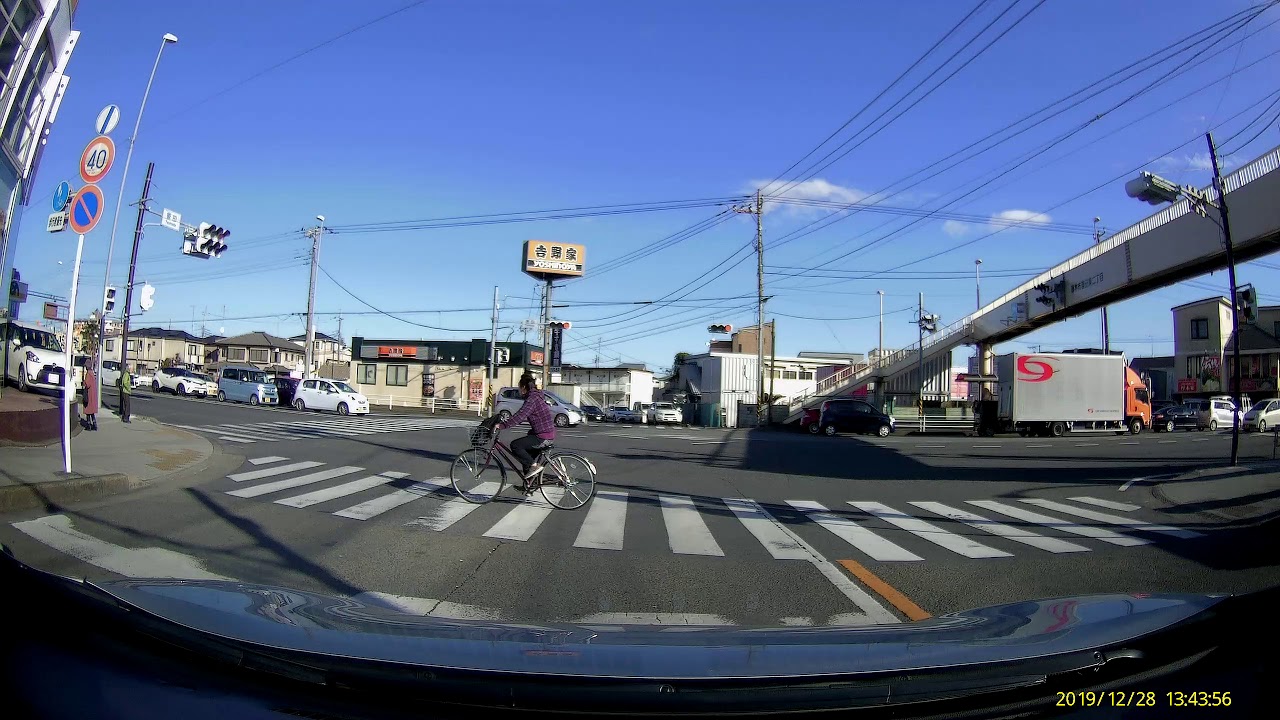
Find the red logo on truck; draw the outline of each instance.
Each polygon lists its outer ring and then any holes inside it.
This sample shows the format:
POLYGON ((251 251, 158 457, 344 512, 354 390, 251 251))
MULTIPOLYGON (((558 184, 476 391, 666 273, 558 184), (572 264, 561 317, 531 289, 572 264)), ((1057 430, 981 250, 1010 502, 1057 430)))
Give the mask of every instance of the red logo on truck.
POLYGON ((1019 375, 1018 380, 1035 383, 1048 381, 1052 378, 1056 371, 1047 361, 1036 359, 1032 356, 1018 356, 1016 364, 1019 375))

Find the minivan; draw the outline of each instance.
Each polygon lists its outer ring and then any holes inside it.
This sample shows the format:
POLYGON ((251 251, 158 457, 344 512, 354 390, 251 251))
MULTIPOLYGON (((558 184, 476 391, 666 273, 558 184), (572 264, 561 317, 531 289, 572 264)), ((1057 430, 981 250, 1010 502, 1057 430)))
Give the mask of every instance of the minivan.
MULTIPOLYGON (((555 425, 559 427, 563 427, 581 424, 585 419, 581 410, 572 404, 564 400, 549 390, 543 390, 542 392, 547 403, 551 408, 555 425)), ((505 387, 500 389, 496 401, 496 408, 498 416, 504 422, 518 411, 524 402, 524 398, 520 395, 519 389, 514 387, 505 387)))
POLYGON ((818 422, 819 432, 831 436, 840 432, 873 433, 884 438, 894 431, 896 424, 894 418, 877 409, 865 401, 853 399, 831 399, 823 402, 818 422))
POLYGON ((248 365, 233 365, 224 367, 219 374, 217 397, 219 401, 247 402, 252 405, 264 404, 271 405, 278 404, 277 388, 262 370, 248 365))

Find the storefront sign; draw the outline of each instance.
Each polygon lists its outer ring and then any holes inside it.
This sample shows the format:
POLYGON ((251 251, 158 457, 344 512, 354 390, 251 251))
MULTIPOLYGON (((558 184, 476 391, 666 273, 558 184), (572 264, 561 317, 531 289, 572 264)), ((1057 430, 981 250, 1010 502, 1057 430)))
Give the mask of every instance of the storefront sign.
POLYGON ((435 374, 430 372, 424 372, 422 375, 422 396, 428 398, 434 397, 435 393, 435 374))
POLYGON ((522 255, 522 271, 538 279, 548 279, 556 277, 581 277, 584 273, 585 249, 583 245, 539 240, 529 240, 524 243, 522 255))
POLYGON ((383 358, 417 358, 417 347, 395 346, 379 346, 378 351, 378 357, 383 358))
POLYGON ((541 366, 544 362, 544 351, 532 350, 530 353, 530 364, 541 366))
POLYGON ((479 379, 471 379, 469 382, 469 401, 475 403, 483 402, 483 381, 479 379))
POLYGON ((1178 393, 1192 393, 1197 392, 1198 386, 1197 380, 1194 378, 1187 378, 1183 379, 1178 379, 1177 388, 1178 393))

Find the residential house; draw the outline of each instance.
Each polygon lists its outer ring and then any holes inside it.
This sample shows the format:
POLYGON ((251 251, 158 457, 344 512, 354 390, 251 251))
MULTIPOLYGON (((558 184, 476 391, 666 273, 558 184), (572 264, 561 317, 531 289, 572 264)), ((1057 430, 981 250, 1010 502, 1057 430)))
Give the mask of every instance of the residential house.
POLYGON ((302 377, 303 349, 290 340, 261 331, 256 331, 236 336, 222 338, 213 342, 214 351, 210 354, 209 366, 215 369, 230 363, 249 363, 270 373, 285 374, 297 377, 302 377))
POLYGON ((564 365, 561 370, 562 384, 577 385, 585 396, 603 407, 622 405, 633 407, 635 403, 648 403, 654 400, 654 375, 641 364, 623 363, 617 366, 605 367, 591 367, 564 365))
MULTIPOLYGON (((340 340, 321 332, 315 332, 313 342, 313 364, 312 371, 320 374, 321 369, 328 365, 341 364, 345 365, 351 360, 350 349, 343 346, 340 340)), ((290 340, 305 350, 306 340, 306 333, 289 338, 290 340)))
MULTIPOLYGON (((130 370, 135 373, 153 373, 161 367, 180 366, 196 370, 205 370, 205 340, 182 330, 149 327, 130 330, 127 344, 130 370)), ((103 359, 120 361, 122 346, 119 335, 109 334, 102 339, 103 359)))
MULTIPOLYGON (((1176 400, 1230 393, 1234 390, 1233 353, 1237 339, 1232 332, 1232 307, 1226 297, 1211 297, 1172 308, 1174 319, 1174 393, 1176 400)), ((1241 392, 1257 397, 1274 395, 1280 375, 1280 306, 1258 306, 1256 322, 1247 324, 1242 316, 1239 336, 1241 361, 1241 392)))

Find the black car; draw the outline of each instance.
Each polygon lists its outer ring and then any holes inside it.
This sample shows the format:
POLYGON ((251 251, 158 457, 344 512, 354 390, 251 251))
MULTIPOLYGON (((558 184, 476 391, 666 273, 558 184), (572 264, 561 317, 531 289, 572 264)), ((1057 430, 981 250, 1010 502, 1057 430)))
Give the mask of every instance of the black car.
POLYGON ((277 376, 274 381, 276 387, 278 399, 278 404, 283 407, 291 407, 293 404, 295 392, 300 381, 298 378, 287 377, 283 376, 277 376))
POLYGON ((592 405, 582 405, 580 409, 589 421, 605 421, 609 419, 608 413, 599 407, 592 405))
POLYGON ((1198 430, 1197 411, 1185 405, 1176 405, 1162 408, 1153 413, 1151 425, 1154 430, 1158 432, 1162 431, 1171 432, 1176 429, 1198 430))
POLYGON ((823 402, 818 424, 819 431, 829 436, 834 435, 838 432, 873 433, 884 438, 894 431, 894 422, 893 418, 864 401, 852 399, 834 399, 823 402))

